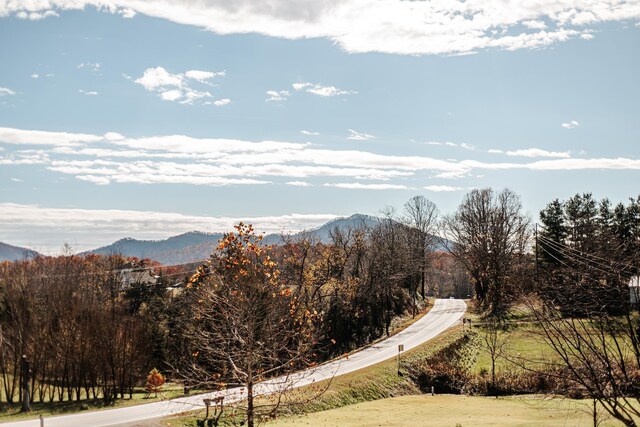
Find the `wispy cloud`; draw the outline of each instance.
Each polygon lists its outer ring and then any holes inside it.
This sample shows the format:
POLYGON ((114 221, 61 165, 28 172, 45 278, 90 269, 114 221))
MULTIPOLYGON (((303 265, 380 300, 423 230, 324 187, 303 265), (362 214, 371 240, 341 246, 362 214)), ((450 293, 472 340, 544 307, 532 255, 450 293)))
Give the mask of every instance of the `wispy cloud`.
POLYGON ((79 93, 89 96, 97 96, 98 94, 98 92, 96 91, 86 91, 81 89, 80 88, 79 93))
MULTIPOLYGON (((327 183, 328 187, 377 190, 388 189, 405 189, 423 179, 458 179, 490 170, 550 171, 561 170, 640 170, 640 159, 619 157, 605 158, 570 158, 568 152, 553 152, 537 149, 511 151, 512 162, 493 162, 470 159, 455 160, 421 156, 406 156, 383 154, 363 150, 323 149, 308 143, 297 143, 281 141, 252 141, 216 138, 195 138, 183 135, 169 135, 131 138, 112 131, 102 135, 17 129, 0 127, 0 146, 10 146, 10 150, 0 152, 0 164, 9 166, 23 164, 40 165, 50 171, 74 177, 79 180, 102 185, 113 183, 206 185, 214 186, 265 185, 275 182, 274 178, 282 179, 290 185, 303 182, 318 185, 312 179, 328 181, 334 177, 339 183, 327 183), (546 156, 547 160, 528 160, 546 156)), ((443 191, 458 187, 437 185, 425 187, 432 191, 443 191)))
POLYGON ((353 140, 364 141, 368 140, 376 138, 375 137, 375 136, 370 134, 358 132, 352 129, 348 129, 349 135, 347 138, 349 140, 353 140))
POLYGON ((320 134, 319 132, 304 130, 300 130, 301 134, 309 136, 319 136, 320 134))
POLYGON ((276 102, 285 101, 289 98, 290 94, 291 93, 287 90, 282 90, 278 91, 274 90, 267 90, 266 93, 268 97, 264 100, 267 102, 276 102))
MULTIPOLYGON (((59 17, 58 13, 52 10, 30 11, 25 10, 21 10, 16 13, 16 17, 20 19, 30 20, 35 21, 43 19, 50 17, 59 17)), ((0 5, 0 12, 2 8, 0 5)))
POLYGON ((86 69, 93 72, 99 72, 101 68, 101 64, 100 63, 86 62, 82 63, 77 66, 78 69, 86 69))
MULTIPOLYGON (((217 77, 225 77, 226 71, 217 72, 198 70, 190 70, 183 73, 170 73, 164 68, 160 66, 154 68, 149 68, 144 71, 143 75, 134 81, 136 83, 144 87, 147 91, 157 93, 162 100, 191 105, 195 104, 199 100, 213 98, 213 95, 207 90, 198 90, 191 87, 194 82, 204 85, 212 86, 212 80, 217 77)), ((213 104, 220 106, 230 103, 230 100, 221 99, 213 104)))
POLYGON ((404 185, 394 184, 377 184, 355 183, 325 183, 324 186, 328 187, 332 187, 344 189, 367 190, 410 190, 411 188, 404 185))
POLYGON ((9 96, 14 95, 17 93, 11 89, 4 87, 0 87, 0 97, 5 96, 9 96))
POLYGON ((310 187, 311 185, 311 184, 305 181, 290 181, 285 184, 292 186, 305 187, 310 187))
POLYGON ((506 151, 506 155, 510 156, 533 157, 539 157, 562 158, 570 158, 571 156, 570 152, 566 151, 560 152, 549 151, 537 148, 531 148, 527 149, 522 149, 510 151, 506 151))
POLYGON ((457 143, 449 141, 427 141, 422 143, 422 144, 434 146, 435 146, 458 147, 467 150, 472 150, 470 151, 476 150, 476 146, 471 144, 465 143, 457 143))
POLYGON ((69 9, 81 10, 90 5, 128 17, 138 13, 198 27, 220 34, 238 34, 255 33, 287 39, 326 38, 350 53, 378 52, 413 55, 434 54, 466 54, 488 49, 500 49, 511 50, 540 48, 591 35, 592 28, 602 23, 632 21, 640 19, 640 10, 636 0, 596 0, 588 2, 577 2, 573 0, 558 0, 551 2, 510 2, 487 0, 482 1, 414 2, 395 0, 376 2, 353 0, 330 0, 319 2, 307 2, 304 7, 293 7, 290 0, 272 0, 266 8, 262 2, 242 1, 242 7, 230 7, 228 2, 218 1, 186 0, 178 2, 126 0, 117 0, 117 6, 103 0, 49 0, 24 2, 14 1, 0 3, 0 15, 14 14, 21 19, 41 19, 69 9))
POLYGON ((450 192, 461 191, 465 189, 462 187, 451 186, 445 185, 429 185, 429 186, 422 187, 427 191, 436 192, 450 192))
POLYGON ((224 99, 220 99, 213 102, 214 105, 219 107, 227 105, 231 103, 231 100, 227 98, 222 98, 224 99))
POLYGON ((579 122, 575 120, 571 120, 571 121, 564 123, 561 124, 562 127, 567 129, 571 129, 576 128, 580 126, 579 122))
POLYGON ((295 83, 291 86, 297 91, 305 91, 305 92, 324 97, 332 97, 344 95, 357 94, 357 91, 346 90, 340 89, 333 86, 325 86, 315 83, 306 82, 302 83, 295 83))

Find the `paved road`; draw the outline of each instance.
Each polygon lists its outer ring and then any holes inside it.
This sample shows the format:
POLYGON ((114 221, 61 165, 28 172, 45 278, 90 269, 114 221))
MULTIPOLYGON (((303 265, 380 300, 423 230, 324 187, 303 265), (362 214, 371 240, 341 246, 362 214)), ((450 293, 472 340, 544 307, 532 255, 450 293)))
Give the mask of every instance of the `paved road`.
MULTIPOLYGON (((465 301, 450 299, 439 299, 428 313, 415 323, 396 335, 349 356, 320 366, 313 370, 295 374, 287 378, 270 380, 256 386, 256 393, 262 394, 282 387, 285 381, 289 386, 299 387, 361 369, 396 356, 399 344, 403 344, 405 352, 433 338, 460 321, 466 309, 465 301)), ((184 412, 203 408, 203 398, 211 398, 224 395, 226 403, 243 399, 246 394, 243 389, 237 388, 218 392, 179 398, 167 401, 140 405, 130 407, 75 414, 48 418, 44 420, 45 427, 58 427, 115 426, 164 417, 184 412)), ((39 427, 40 423, 38 419, 18 422, 0 424, 0 427, 39 427)))

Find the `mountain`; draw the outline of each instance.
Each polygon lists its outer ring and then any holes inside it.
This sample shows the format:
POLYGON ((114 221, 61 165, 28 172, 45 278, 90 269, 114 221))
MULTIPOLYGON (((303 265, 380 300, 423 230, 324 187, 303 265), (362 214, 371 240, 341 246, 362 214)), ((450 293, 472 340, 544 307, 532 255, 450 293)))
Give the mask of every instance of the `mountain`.
MULTIPOLYGON (((217 246, 218 240, 223 237, 223 233, 208 233, 193 231, 161 240, 141 240, 130 238, 121 239, 109 245, 85 252, 81 254, 98 254, 102 255, 119 254, 127 257, 148 258, 155 260, 165 265, 171 265, 187 263, 207 259, 217 246)), ((381 219, 371 216, 356 214, 346 218, 337 218, 315 229, 291 235, 294 240, 304 234, 314 238, 323 243, 330 243, 330 231, 337 227, 343 230, 361 227, 371 227, 378 223, 381 219)), ((264 237, 264 243, 269 244, 283 244, 282 236, 278 234, 271 234, 264 237)))
MULTIPOLYGON (((129 238, 119 240, 110 245, 82 253, 103 254, 101 255, 118 254, 129 257, 148 258, 155 260, 165 265, 174 265, 200 261, 208 258, 217 246, 218 240, 223 237, 223 233, 206 233, 194 231, 162 240, 140 240, 129 238)), ((373 228, 383 220, 378 217, 360 214, 355 214, 346 218, 337 218, 317 228, 290 235, 289 237, 295 241, 298 238, 309 237, 326 244, 331 242, 330 232, 337 228, 341 230, 364 228, 373 228)), ((271 234, 265 236, 263 241, 267 244, 283 244, 283 237, 278 234, 271 234)), ((441 245, 437 245, 436 250, 442 250, 441 245)))
POLYGON ((104 255, 119 254, 127 257, 148 258, 155 260, 165 265, 178 264, 196 261, 208 258, 217 244, 218 240, 222 238, 222 233, 208 233, 193 231, 161 240, 141 240, 130 238, 124 238, 106 246, 82 253, 81 255, 88 254, 97 254, 104 255))
POLYGON ((13 261, 34 258, 40 255, 39 253, 30 249, 14 246, 0 242, 0 261, 13 261))
MULTIPOLYGON (((337 218, 319 227, 308 232, 310 234, 321 242, 326 244, 331 242, 330 232, 337 228, 341 230, 346 230, 365 229, 372 228, 379 224, 382 220, 382 219, 378 217, 360 214, 355 214, 346 218, 337 218)), ((300 236, 302 233, 298 233, 300 236)))

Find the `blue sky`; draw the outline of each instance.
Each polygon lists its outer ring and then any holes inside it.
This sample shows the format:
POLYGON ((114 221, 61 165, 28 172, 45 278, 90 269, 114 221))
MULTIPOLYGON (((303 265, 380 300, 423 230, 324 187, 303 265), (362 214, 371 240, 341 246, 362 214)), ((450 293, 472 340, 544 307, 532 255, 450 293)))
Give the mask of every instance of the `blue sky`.
POLYGON ((577 8, 570 0, 527 2, 526 6, 495 0, 424 2, 335 0, 323 2, 276 0, 270 2, 240 1, 31 0, 27 2, 0 1, 0 241, 56 253, 65 241, 80 250, 108 243, 120 237, 162 238, 190 230, 223 231, 239 220, 249 220, 267 232, 305 228, 357 212, 375 215, 387 205, 400 209, 405 201, 418 193, 434 201, 443 214, 454 210, 466 192, 475 187, 511 188, 521 195, 524 207, 534 217, 550 200, 588 191, 616 202, 639 195, 640 148, 640 1, 599 0, 577 8))

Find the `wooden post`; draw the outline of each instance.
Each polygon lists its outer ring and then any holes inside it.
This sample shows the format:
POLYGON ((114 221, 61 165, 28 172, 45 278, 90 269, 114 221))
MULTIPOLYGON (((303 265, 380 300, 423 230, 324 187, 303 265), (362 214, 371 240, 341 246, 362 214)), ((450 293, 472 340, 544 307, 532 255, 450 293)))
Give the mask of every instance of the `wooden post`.
POLYGON ((397 373, 399 377, 401 375, 400 368, 400 354, 403 350, 404 352, 404 346, 403 344, 399 344, 398 346, 397 365, 397 373))

